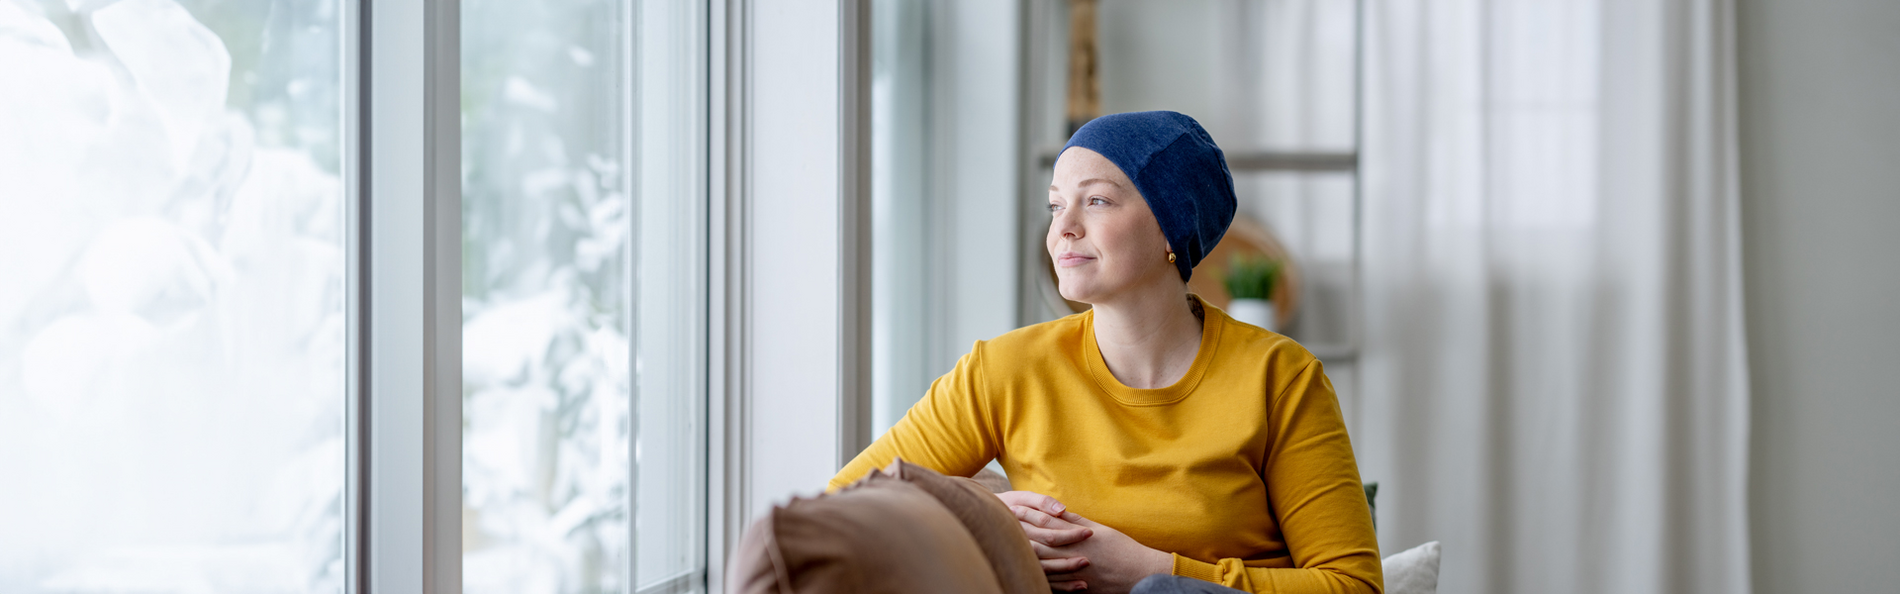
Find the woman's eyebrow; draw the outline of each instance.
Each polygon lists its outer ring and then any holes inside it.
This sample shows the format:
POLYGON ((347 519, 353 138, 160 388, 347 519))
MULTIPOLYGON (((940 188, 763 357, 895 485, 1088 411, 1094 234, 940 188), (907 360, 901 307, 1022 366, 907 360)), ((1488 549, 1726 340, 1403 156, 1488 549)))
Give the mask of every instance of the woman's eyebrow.
MULTIPOLYGON (((1100 183, 1110 185, 1121 189, 1121 184, 1106 178, 1090 178, 1081 181, 1074 187, 1081 188, 1100 183)), ((1050 191, 1060 191, 1058 187, 1052 184, 1049 188, 1050 191)))

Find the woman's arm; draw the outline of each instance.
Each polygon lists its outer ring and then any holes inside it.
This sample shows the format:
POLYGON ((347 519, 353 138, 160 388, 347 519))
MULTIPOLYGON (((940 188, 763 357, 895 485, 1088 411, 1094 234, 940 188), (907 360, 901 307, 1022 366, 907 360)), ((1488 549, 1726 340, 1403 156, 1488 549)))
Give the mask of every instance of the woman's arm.
POLYGON ((980 370, 983 342, 978 341, 952 371, 937 379, 923 398, 883 436, 858 455, 828 482, 828 491, 835 491, 856 481, 874 469, 884 467, 898 457, 949 476, 971 476, 996 457, 1000 449, 988 408, 982 397, 980 370))
POLYGON ((1318 361, 1310 362, 1269 404, 1270 439, 1262 473, 1271 505, 1290 552, 1293 568, 1245 567, 1240 559, 1222 559, 1209 562, 1174 555, 1173 573, 1214 582, 1250 592, 1302 593, 1378 593, 1383 591, 1382 567, 1371 517, 1336 396, 1318 361))

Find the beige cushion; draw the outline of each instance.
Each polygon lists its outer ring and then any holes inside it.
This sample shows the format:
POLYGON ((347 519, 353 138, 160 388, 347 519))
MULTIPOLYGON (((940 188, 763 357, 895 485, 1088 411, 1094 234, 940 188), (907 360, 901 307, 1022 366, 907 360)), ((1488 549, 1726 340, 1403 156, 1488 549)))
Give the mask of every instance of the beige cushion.
POLYGON ((1005 504, 986 488, 972 479, 946 476, 924 467, 899 459, 883 469, 883 473, 917 486, 934 497, 960 521, 985 554, 1005 593, 1012 594, 1045 594, 1050 591, 1050 586, 1034 552, 1016 519, 1005 504))
POLYGON ((792 581, 785 571, 785 565, 779 555, 772 527, 772 514, 767 514, 749 526, 728 562, 725 591, 744 594, 775 594, 791 591, 790 585, 792 581), (780 589, 780 583, 787 585, 780 589))
POLYGON ((796 499, 755 522, 748 530, 728 567, 727 590, 740 594, 846 592, 990 593, 1003 592, 982 550, 957 518, 924 489, 874 471, 870 476, 837 493, 809 499, 796 499))
POLYGON ((997 494, 1008 492, 1013 489, 1007 477, 993 470, 986 468, 979 471, 971 479, 991 492, 997 494))

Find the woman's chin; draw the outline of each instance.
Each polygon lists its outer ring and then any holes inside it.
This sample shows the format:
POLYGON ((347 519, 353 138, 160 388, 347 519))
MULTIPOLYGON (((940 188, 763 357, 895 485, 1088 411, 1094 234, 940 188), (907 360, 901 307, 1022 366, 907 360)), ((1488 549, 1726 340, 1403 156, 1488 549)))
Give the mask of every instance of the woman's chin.
POLYGON ((1073 302, 1083 303, 1094 305, 1097 297, 1097 292, 1078 288, 1074 289, 1058 286, 1058 292, 1065 300, 1073 302))

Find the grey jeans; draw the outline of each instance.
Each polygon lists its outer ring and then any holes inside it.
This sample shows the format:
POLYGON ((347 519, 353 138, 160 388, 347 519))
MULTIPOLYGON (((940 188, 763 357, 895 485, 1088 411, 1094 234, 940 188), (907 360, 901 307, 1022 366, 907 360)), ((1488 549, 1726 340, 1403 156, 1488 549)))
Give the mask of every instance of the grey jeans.
POLYGON ((1132 594, 1245 594, 1243 591, 1192 578, 1168 575, 1154 575, 1143 579, 1132 589, 1132 594))

